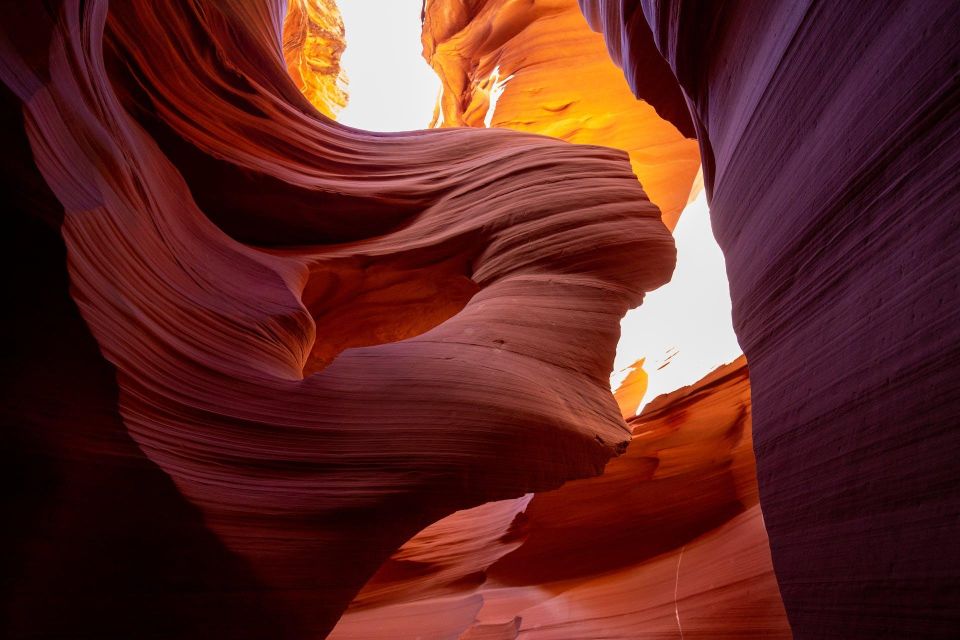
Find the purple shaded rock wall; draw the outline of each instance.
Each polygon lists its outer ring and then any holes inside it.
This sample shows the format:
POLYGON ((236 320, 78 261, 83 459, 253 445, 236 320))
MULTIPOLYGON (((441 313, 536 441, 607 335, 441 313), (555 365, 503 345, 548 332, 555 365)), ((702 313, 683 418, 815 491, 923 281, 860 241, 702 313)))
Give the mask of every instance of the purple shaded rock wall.
POLYGON ((797 638, 955 638, 960 628, 960 551, 958 545, 960 418, 960 228, 958 61, 960 57, 960 4, 953 2, 632 2, 580 0, 586 16, 618 52, 638 96, 648 99, 659 87, 628 71, 643 67, 652 41, 671 65, 691 107, 702 151, 715 233, 726 255, 737 333, 750 363, 760 493, 781 593, 797 638))

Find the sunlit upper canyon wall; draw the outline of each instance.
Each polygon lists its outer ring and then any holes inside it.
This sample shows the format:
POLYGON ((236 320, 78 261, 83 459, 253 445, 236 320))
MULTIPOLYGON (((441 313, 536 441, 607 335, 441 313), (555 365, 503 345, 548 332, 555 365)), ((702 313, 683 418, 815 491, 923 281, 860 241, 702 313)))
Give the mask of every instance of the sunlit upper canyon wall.
POLYGON ((652 202, 660 208, 665 224, 672 229, 688 199, 700 163, 696 142, 683 136, 672 123, 658 116, 652 107, 634 97, 620 70, 610 61, 602 37, 589 28, 575 0, 520 2, 504 0, 456 1, 430 0, 425 3, 423 33, 424 55, 443 82, 434 125, 503 127, 542 134, 577 143, 609 146, 628 152, 631 166, 652 202))
POLYGON ((7 253, 17 258, 4 285, 10 313, 8 376, 0 406, 7 487, 2 629, 4 637, 457 638, 950 638, 958 626, 956 423, 960 419, 957 143, 960 10, 948 3, 687 3, 580 0, 580 18, 570 2, 432 2, 424 9, 424 52, 444 87, 432 130, 380 133, 336 124, 351 90, 341 64, 350 33, 330 1, 65 1, 16 3, 0 25, 0 75, 7 146, 2 155, 7 253), (638 416, 609 392, 622 316, 670 280, 698 158, 730 279, 735 325, 751 369, 742 358, 647 404, 638 416), (550 68, 597 81, 602 103, 552 79, 550 68), (565 40, 592 71, 567 63, 550 43, 565 40), (644 126, 603 126, 608 112, 644 126), (553 108, 545 113, 530 94, 541 88, 553 108))
POLYGON ((325 115, 335 118, 348 102, 346 87, 348 82, 341 65, 341 57, 346 46, 344 22, 337 5, 330 0, 288 0, 282 31, 282 49, 287 69, 296 86, 313 105, 325 115))

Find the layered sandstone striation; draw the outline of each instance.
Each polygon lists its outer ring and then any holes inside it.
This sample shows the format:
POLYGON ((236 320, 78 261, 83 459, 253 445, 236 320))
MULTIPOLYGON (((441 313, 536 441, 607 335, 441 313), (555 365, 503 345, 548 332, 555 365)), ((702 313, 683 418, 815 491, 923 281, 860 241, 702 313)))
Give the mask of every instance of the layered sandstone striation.
POLYGON ((4 636, 322 638, 352 601, 333 637, 573 638, 786 637, 784 606, 797 637, 952 637, 958 625, 956 423, 960 415, 957 190, 959 13, 950 3, 779 3, 710 5, 580 0, 642 103, 615 101, 596 53, 599 36, 573 30, 569 2, 469 2, 427 6, 426 52, 444 79, 443 123, 499 126, 382 135, 340 127, 316 110, 339 105, 338 23, 329 3, 284 1, 18 2, 0 28, 1 119, 10 136, 0 175, 7 196, 6 254, 25 253, 4 281, 5 299, 15 311, 8 337, 14 382, 3 387, 3 468, 14 490, 5 507, 4 636), (752 393, 741 361, 651 405, 626 428, 607 386, 621 314, 670 277, 673 242, 630 167, 670 221, 687 163, 666 169, 667 147, 686 159, 694 132, 699 140, 716 233, 727 257, 737 330, 752 367, 752 393), (647 157, 598 114, 639 121, 657 144, 647 157), (550 86, 564 52, 577 51, 592 72, 550 86), (762 518, 753 472, 750 420, 754 421, 762 518), (554 120, 533 111, 538 84, 554 120), (578 146, 532 133, 619 147, 578 146), (771 570, 764 519, 783 603, 771 570))
POLYGON ((18 350, 15 366, 26 390, 4 404, 12 453, 31 480, 14 513, 19 526, 10 545, 21 551, 10 586, 12 633, 144 637, 144 619, 155 621, 147 633, 192 637, 322 637, 382 561, 413 534, 456 510, 559 486, 568 479, 597 475, 630 438, 607 384, 622 314, 670 277, 675 254, 672 238, 620 152, 511 131, 455 130, 376 134, 340 127, 317 111, 291 80, 281 51, 285 1, 66 2, 25 4, 4 24, 0 63, 8 123, 18 137, 10 161, 14 176, 26 176, 11 219, 25 238, 41 237, 51 289, 17 288, 14 299, 40 320, 23 334, 45 354, 62 325, 76 338, 53 363, 18 350), (30 386, 53 381, 67 389, 55 403, 36 399, 59 390, 30 386), (61 240, 35 227, 33 212, 45 218, 61 240), (186 562, 197 547, 203 561, 186 562))
POLYGON ((787 638, 791 637, 773 573, 757 493, 751 433, 750 385, 745 359, 723 366, 696 384, 658 398, 629 423, 633 435, 627 453, 611 462, 601 477, 571 482, 557 490, 489 504, 456 513, 422 531, 402 547, 367 584, 330 637, 340 640, 374 638, 387 627, 397 639, 418 637, 524 639, 679 637, 744 638, 787 638))
POLYGON ((672 230, 686 202, 700 162, 696 143, 684 137, 673 124, 659 116, 651 105, 635 98, 619 70, 609 59, 602 36, 591 31, 574 0, 538 0, 534 2, 509 0, 429 0, 425 3, 423 33, 424 55, 443 82, 434 125, 450 126, 499 127, 542 134, 573 142, 620 148, 629 154, 631 166, 652 202, 660 208, 665 224, 672 230))
POLYGON ((960 377, 957 364, 960 341, 960 256, 958 167, 960 163, 960 10, 951 2, 849 3, 785 2, 712 4, 695 7, 679 2, 580 0, 591 25, 602 31, 637 93, 665 114, 679 112, 677 93, 664 94, 661 81, 633 71, 668 63, 690 108, 700 145, 715 234, 726 256, 737 336, 750 362, 760 496, 784 604, 797 637, 948 638, 960 627, 960 564, 956 544, 960 506, 956 467, 960 444, 955 427, 960 417, 960 377))

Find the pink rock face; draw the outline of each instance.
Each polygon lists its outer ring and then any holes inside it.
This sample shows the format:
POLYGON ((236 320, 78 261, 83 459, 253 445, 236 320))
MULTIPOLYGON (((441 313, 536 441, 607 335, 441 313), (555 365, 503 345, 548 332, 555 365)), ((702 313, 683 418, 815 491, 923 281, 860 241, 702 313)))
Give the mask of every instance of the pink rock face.
POLYGON ((960 498, 956 461, 960 455, 960 379, 957 354, 960 343, 960 191, 957 180, 960 149, 959 10, 952 2, 857 3, 778 2, 710 4, 695 8, 680 2, 580 0, 586 16, 606 37, 638 95, 656 105, 662 82, 631 71, 654 63, 659 52, 671 67, 691 109, 702 152, 714 229, 726 256, 737 334, 750 363, 760 495, 781 593, 797 638, 955 638, 960 624, 960 555, 957 547, 960 498))
POLYGON ((6 403, 16 456, 37 458, 23 469, 36 475, 16 516, 23 526, 12 544, 21 553, 13 584, 12 635, 65 634, 203 637, 323 637, 367 579, 395 549, 421 528, 459 509, 557 487, 566 480, 599 474, 630 438, 607 384, 622 314, 670 276, 675 255, 672 239, 632 173, 624 153, 508 131, 464 130, 376 134, 340 127, 315 111, 287 76, 279 40, 284 1, 117 2, 68 0, 52 12, 31 3, 4 24, 0 74, 7 88, 5 118, 17 136, 12 176, 23 176, 14 209, 25 239, 41 238, 51 289, 22 286, 11 297, 28 308, 24 339, 49 357, 40 361, 25 347, 16 361, 21 388, 6 403), (33 212, 54 223, 66 249, 69 302, 60 246, 27 217, 33 212), (198 547, 203 561, 188 562, 198 547))

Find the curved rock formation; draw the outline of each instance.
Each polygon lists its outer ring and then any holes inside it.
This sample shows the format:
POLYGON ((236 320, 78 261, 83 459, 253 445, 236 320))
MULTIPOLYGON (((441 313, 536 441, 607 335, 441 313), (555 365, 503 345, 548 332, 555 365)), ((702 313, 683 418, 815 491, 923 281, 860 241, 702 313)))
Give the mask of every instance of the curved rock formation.
MULTIPOLYGON (((13 405, 14 434, 31 434, 30 424, 43 424, 40 442, 16 442, 54 476, 84 479, 74 494, 24 496, 22 536, 34 526, 39 536, 15 542, 27 554, 13 580, 16 633, 64 633, 74 598, 95 603, 101 615, 85 614, 81 634, 143 636, 134 612, 116 611, 129 599, 138 607, 171 607, 161 626, 180 636, 264 637, 320 637, 389 554, 418 530, 458 509, 558 486, 567 479, 596 475, 630 438, 607 385, 621 315, 670 277, 674 242, 620 152, 504 130, 459 130, 374 134, 340 127, 317 112, 288 77, 281 47, 284 2, 65 0, 59 7, 30 2, 3 24, 0 76, 22 105, 5 113, 27 137, 17 149, 17 172, 43 176, 41 213, 58 228, 65 248, 70 294, 90 334, 80 325, 59 270, 53 309, 65 309, 82 344, 66 351, 64 385, 91 384, 96 404, 85 418, 86 397, 70 388, 60 404, 13 405), (78 557, 108 565, 138 546, 117 533, 140 534, 170 551, 160 531, 174 530, 179 539, 202 538, 215 562, 156 567, 95 582, 92 594, 68 566, 78 557), (156 492, 120 499, 111 480, 150 477, 156 492), (64 584, 35 582, 57 558, 66 564, 64 584), (106 506, 134 504, 135 529, 106 506), (106 494, 102 523, 83 508, 106 494), (63 526, 51 525, 46 509, 64 516, 63 526), (63 535, 75 535, 64 554, 57 551, 63 535), (99 540, 122 540, 117 549, 101 548, 99 540)), ((21 353, 16 364, 24 381, 49 378, 29 371, 50 366, 21 353)), ((34 208, 28 197, 15 208, 18 222, 34 208)), ((27 290, 18 292, 27 301, 47 293, 27 290)), ((46 255, 63 257, 55 242, 46 255)))
MULTIPOLYGON (((486 638, 657 637, 776 637, 788 634, 768 561, 752 477, 743 373, 731 370, 654 405, 633 424, 632 447, 599 478, 560 483, 597 474, 631 437, 606 386, 620 315, 670 275, 673 242, 620 152, 504 130, 461 129, 378 135, 337 126, 315 110, 286 71, 308 61, 310 28, 285 16, 282 0, 38 1, 11 5, 0 30, 1 115, 9 138, 0 175, 8 202, 3 243, 17 259, 3 285, 12 316, 1 409, 5 495, 4 637, 320 637, 375 571, 334 634, 486 638)), ((783 602, 797 637, 952 638, 960 624, 956 423, 960 418, 958 172, 960 13, 952 3, 684 3, 674 0, 580 0, 640 98, 700 144, 717 236, 726 253, 739 338, 751 362, 760 492, 783 602)), ((526 81, 558 53, 524 40, 567 32, 568 2, 463 3, 461 13, 429 14, 436 52, 451 41, 443 116, 522 127, 526 81), (474 70, 451 54, 459 49, 484 62, 474 70)), ((555 86, 556 132, 580 107, 555 86)), ((332 66, 317 95, 338 96, 332 66)))
POLYGON ((629 422, 634 436, 626 454, 610 463, 602 477, 571 482, 558 490, 461 511, 425 529, 402 547, 365 587, 330 637, 337 640, 373 639, 389 627, 394 638, 624 638, 677 638, 681 629, 685 637, 736 638, 790 638, 790 632, 779 596, 758 503, 751 433, 750 386, 745 362, 742 358, 717 370, 693 386, 659 398, 629 422))
POLYGON ((672 230, 689 195, 699 164, 696 142, 687 139, 648 104, 637 100, 624 81, 621 71, 610 61, 602 37, 588 29, 575 0, 538 0, 534 2, 507 0, 454 1, 428 0, 424 5, 423 54, 442 80, 442 91, 435 122, 444 126, 502 127, 547 135, 576 143, 599 144, 628 151, 632 166, 650 200, 660 208, 665 224, 672 230))
POLYGON ((678 1, 580 0, 586 15, 617 53, 638 96, 665 98, 662 113, 676 113, 676 101, 661 95, 661 85, 631 71, 667 60, 691 109, 700 143, 714 229, 726 256, 737 335, 751 366, 760 493, 778 581, 797 638, 949 638, 960 628, 960 560, 956 544, 960 506, 956 461, 960 455, 960 372, 957 365, 960 340, 960 191, 957 181, 960 152, 960 10, 953 2, 842 3, 816 2, 716 3, 694 6, 678 1))

